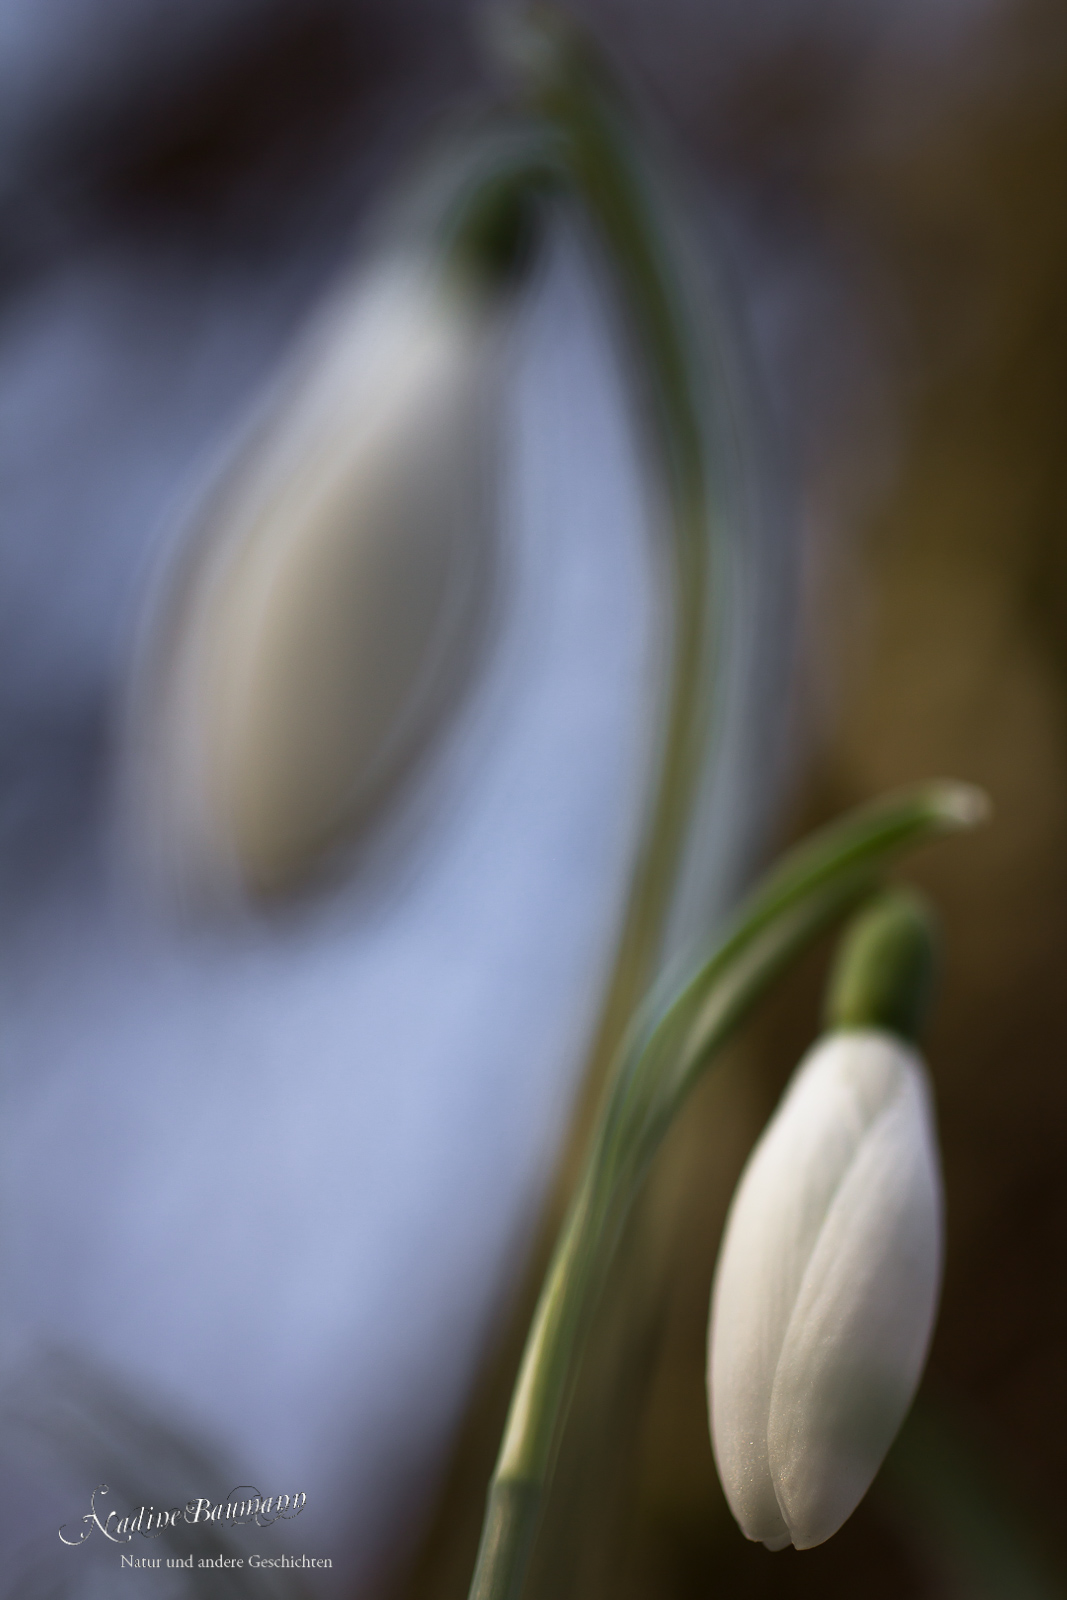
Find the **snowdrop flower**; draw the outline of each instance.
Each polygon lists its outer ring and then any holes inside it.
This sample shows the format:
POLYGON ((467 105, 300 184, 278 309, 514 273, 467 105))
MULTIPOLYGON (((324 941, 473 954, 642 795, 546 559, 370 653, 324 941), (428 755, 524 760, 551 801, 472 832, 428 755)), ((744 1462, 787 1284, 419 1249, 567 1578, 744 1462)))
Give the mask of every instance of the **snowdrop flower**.
MULTIPOLYGON (((910 1405, 924 1364, 936 1310, 942 1264, 942 1196, 931 1093, 921 1057, 899 1034, 880 1027, 849 1027, 826 1035, 803 1060, 744 1171, 729 1214, 713 1288, 708 1375, 713 1449, 727 1500, 745 1535, 773 1549, 816 1546, 835 1533, 864 1496, 910 1405)), ((836 987, 846 1012, 856 991, 848 976, 836 987)))
POLYGON ((466 663, 486 596, 491 516, 491 437, 498 400, 499 314, 484 285, 430 264, 395 259, 339 297, 314 329, 250 444, 215 493, 178 577, 167 585, 167 612, 139 717, 150 741, 147 805, 168 878, 217 892, 271 894, 299 886, 338 842, 374 809, 421 744, 466 663))

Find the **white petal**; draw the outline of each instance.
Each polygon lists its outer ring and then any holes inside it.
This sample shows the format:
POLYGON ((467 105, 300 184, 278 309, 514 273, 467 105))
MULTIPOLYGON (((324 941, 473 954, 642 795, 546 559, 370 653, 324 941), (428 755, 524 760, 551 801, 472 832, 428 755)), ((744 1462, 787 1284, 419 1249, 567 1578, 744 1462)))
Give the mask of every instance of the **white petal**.
POLYGON ((326 846, 370 805, 420 735, 470 632, 472 592, 485 570, 486 433, 493 401, 487 317, 403 265, 343 299, 320 325, 276 411, 218 493, 172 609, 169 654, 160 671, 157 809, 166 815, 188 870, 235 876, 253 888, 270 889, 298 881, 326 846))
POLYGON ((745 1535, 778 1548, 790 1541, 791 1531, 777 1492, 767 1447, 772 1392, 781 1354, 807 1271, 837 1193, 872 1127, 918 1068, 915 1058, 897 1041, 878 1033, 833 1034, 816 1045, 798 1068, 777 1111, 746 1166, 728 1218, 716 1273, 709 1338, 709 1387, 713 1448, 727 1499, 745 1535))
POLYGON ((782 1348, 772 1393, 768 1426, 769 1461, 779 1501, 797 1549, 817 1545, 835 1533, 865 1494, 909 1407, 922 1371, 932 1329, 941 1274, 942 1203, 932 1117, 921 1067, 903 1055, 907 1067, 899 1092, 867 1132, 833 1200, 808 1264, 782 1348))

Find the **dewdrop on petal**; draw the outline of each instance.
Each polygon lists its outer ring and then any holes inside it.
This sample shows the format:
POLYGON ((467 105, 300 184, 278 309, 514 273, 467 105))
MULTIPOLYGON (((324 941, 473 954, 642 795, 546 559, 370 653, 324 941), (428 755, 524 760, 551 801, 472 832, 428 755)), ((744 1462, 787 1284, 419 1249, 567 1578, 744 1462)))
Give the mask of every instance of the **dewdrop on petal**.
MULTIPOLYGON (((773 1548, 817 1546, 838 1530, 867 1491, 912 1401, 924 1364, 936 1312, 942 1268, 942 1189, 930 1088, 921 1056, 900 1033, 883 1026, 846 1026, 824 1036, 805 1057, 745 1168, 728 1216, 712 1294, 708 1373, 712 1443, 725 1495, 744 1534, 773 1548)), ((899 945, 896 964, 876 960, 857 1007, 853 963, 844 962, 834 987, 837 1021, 857 1010, 894 1023, 921 1006, 930 966, 899 945)), ((851 947, 861 947, 880 916, 883 936, 904 896, 861 921, 851 947)))
POLYGON ((269 895, 300 887, 339 841, 374 808, 424 738, 466 661, 485 599, 489 559, 491 438, 498 396, 499 314, 483 284, 434 263, 402 258, 390 260, 338 298, 316 325, 269 414, 223 482, 171 588, 163 639, 141 716, 150 748, 150 810, 169 876, 212 894, 269 895))

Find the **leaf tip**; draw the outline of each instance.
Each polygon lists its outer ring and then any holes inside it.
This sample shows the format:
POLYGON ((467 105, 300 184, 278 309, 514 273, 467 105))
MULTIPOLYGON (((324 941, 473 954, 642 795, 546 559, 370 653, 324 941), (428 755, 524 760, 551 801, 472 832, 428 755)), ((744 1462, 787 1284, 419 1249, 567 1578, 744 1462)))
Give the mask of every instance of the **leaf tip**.
POLYGON ((952 780, 945 780, 934 786, 931 798, 932 810, 946 828, 968 828, 976 826, 989 820, 993 812, 992 803, 987 793, 978 786, 952 780))

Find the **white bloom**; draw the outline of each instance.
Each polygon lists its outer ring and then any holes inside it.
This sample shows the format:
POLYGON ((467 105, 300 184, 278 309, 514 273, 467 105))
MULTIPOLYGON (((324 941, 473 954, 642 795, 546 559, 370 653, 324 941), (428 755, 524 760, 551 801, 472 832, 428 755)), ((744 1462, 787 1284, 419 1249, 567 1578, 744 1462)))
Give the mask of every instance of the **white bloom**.
POLYGON ((728 1217, 712 1295, 708 1375, 713 1448, 727 1499, 745 1535, 772 1548, 816 1546, 837 1531, 864 1495, 907 1411, 920 1377, 932 1329, 941 1275, 942 1201, 933 1113, 926 1074, 919 1056, 893 1034, 865 1030, 829 1034, 805 1057, 745 1169, 728 1217))
POLYGON ((184 879, 263 892, 298 885, 328 849, 376 804, 427 730, 469 648, 484 595, 489 515, 486 459, 495 406, 496 319, 483 299, 430 272, 394 262, 338 300, 314 330, 268 418, 216 493, 177 582, 170 583, 164 649, 158 654, 141 720, 152 746, 149 803, 158 842, 184 879))

